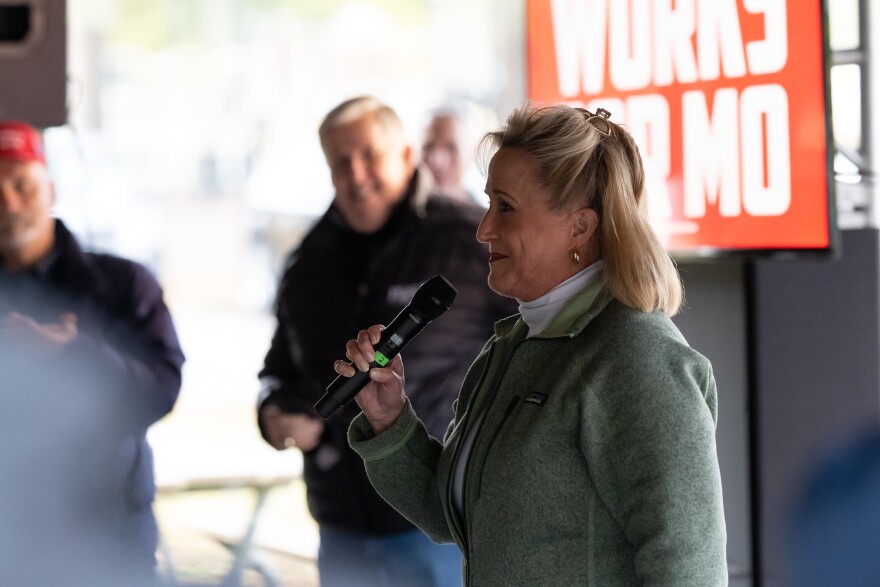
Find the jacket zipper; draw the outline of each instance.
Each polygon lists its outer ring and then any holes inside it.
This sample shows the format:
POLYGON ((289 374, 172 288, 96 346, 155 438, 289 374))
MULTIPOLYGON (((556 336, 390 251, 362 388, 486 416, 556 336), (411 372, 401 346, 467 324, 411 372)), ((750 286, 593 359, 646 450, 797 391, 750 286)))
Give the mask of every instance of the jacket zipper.
MULTIPOLYGON (((454 509, 452 489, 455 468, 459 458, 464 434, 472 420, 473 416, 472 409, 490 367, 492 358, 497 348, 493 343, 486 364, 468 406, 467 418, 462 429, 462 434, 456 447, 451 465, 451 472, 447 488, 447 499, 451 512, 451 516, 455 523, 453 529, 459 536, 463 549, 464 585, 466 587, 472 584, 470 575, 469 546, 467 539, 466 502, 466 489, 469 470, 472 463, 470 459, 465 469, 462 494, 463 498, 461 515, 457 516, 454 509)), ((488 410, 493 402, 500 387, 500 383, 512 356, 521 343, 528 339, 521 339, 510 349, 496 371, 490 388, 484 400, 483 410, 488 410)), ((506 421, 518 398, 515 397, 506 411, 502 424, 506 421)))
MULTIPOLYGON (((496 428, 494 429, 493 434, 485 453, 488 457, 489 451, 490 453, 497 437, 510 415, 514 410, 520 399, 519 396, 514 396, 506 409, 504 415, 496 428)), ((482 476, 481 474, 479 484, 477 488, 477 497, 481 497, 482 483, 482 476)))
MULTIPOLYGON (((459 441, 453 454, 449 478, 447 485, 447 501, 453 523, 453 530, 458 536, 460 543, 463 545, 465 569, 467 569, 467 556, 469 547, 467 543, 466 531, 464 526, 463 511, 460 517, 455 510, 453 492, 454 474, 461 450, 463 436, 460 436, 459 441)), ((490 349, 488 357, 480 377, 475 387, 467 407, 465 419, 462 423, 462 433, 466 430, 473 417, 473 408, 480 390, 484 382, 497 347, 493 344, 490 349)))

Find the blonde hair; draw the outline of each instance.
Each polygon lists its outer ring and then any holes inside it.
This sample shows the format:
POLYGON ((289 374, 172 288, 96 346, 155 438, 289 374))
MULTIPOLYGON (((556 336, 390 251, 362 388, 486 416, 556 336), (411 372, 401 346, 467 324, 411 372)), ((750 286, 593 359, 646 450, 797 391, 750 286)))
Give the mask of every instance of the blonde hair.
POLYGON ((320 141, 323 149, 328 130, 333 127, 362 119, 367 116, 374 116, 376 120, 391 138, 402 143, 406 143, 406 133, 402 122, 395 110, 374 96, 368 95, 362 95, 344 101, 332 109, 324 118, 318 129, 320 141))
POLYGON ((539 165, 539 181, 552 192, 551 209, 572 210, 585 206, 594 209, 600 219, 595 244, 604 264, 605 282, 612 296, 628 307, 647 312, 659 310, 671 316, 679 311, 683 296, 682 284, 674 262, 659 241, 648 221, 644 171, 639 151, 630 134, 622 127, 584 110, 563 105, 533 106, 528 101, 513 111, 501 129, 485 134, 480 144, 481 165, 485 171, 490 157, 499 149, 515 149, 532 157, 539 165))

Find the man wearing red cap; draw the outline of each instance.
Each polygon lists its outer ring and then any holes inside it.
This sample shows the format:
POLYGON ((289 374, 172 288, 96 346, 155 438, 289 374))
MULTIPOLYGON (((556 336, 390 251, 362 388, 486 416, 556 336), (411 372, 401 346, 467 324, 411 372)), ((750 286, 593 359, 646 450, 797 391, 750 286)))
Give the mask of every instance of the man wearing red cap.
POLYGON ((14 201, 3 192, 0 211, 0 252, 4 267, 14 270, 30 265, 47 253, 54 239, 50 229, 53 221, 49 211, 55 200, 54 188, 49 178, 40 137, 33 129, 21 122, 0 123, 0 178, 21 192, 24 185, 35 197, 14 201))
POLYGON ((147 428, 171 411, 179 392, 184 358, 158 282, 142 265, 110 255, 84 252, 62 221, 51 216, 56 194, 46 164, 40 135, 25 123, 0 121, 0 471, 0 521, 0 584, 147 585, 153 581, 157 532, 151 504, 155 493, 151 452, 146 440, 147 428))

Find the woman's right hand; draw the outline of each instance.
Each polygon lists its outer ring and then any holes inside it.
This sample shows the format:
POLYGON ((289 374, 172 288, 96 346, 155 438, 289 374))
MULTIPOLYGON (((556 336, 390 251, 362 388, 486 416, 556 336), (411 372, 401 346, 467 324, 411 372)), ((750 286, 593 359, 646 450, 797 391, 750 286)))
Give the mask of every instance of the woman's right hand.
POLYGON ((337 374, 350 378, 356 373, 356 369, 365 372, 369 370, 370 381, 354 398, 372 427, 375 434, 379 434, 391 426, 397 419, 401 413, 405 404, 405 383, 403 362, 400 355, 395 356, 387 367, 368 367, 375 358, 374 344, 378 344, 384 325, 375 325, 359 332, 356 339, 350 340, 346 343, 346 357, 353 363, 337 360, 333 365, 337 374))

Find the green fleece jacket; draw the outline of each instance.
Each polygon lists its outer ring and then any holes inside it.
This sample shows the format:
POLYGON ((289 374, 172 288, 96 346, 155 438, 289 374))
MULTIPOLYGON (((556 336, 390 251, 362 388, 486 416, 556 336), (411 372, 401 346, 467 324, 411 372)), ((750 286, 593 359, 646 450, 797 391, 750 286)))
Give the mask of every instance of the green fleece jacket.
POLYGON ((349 443, 363 457, 371 482, 389 503, 438 542, 456 541, 464 554, 464 584, 475 587, 546 586, 726 586, 726 538, 721 485, 715 442, 717 393, 709 360, 692 350, 667 315, 634 311, 611 299, 598 283, 570 302, 541 336, 526 338, 527 326, 517 316, 498 322, 495 333, 466 376, 443 444, 428 436, 408 402, 396 424, 376 437, 362 413, 349 428, 349 443), (462 513, 452 506, 452 475, 463 435, 485 409, 465 472, 462 513))

